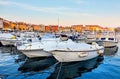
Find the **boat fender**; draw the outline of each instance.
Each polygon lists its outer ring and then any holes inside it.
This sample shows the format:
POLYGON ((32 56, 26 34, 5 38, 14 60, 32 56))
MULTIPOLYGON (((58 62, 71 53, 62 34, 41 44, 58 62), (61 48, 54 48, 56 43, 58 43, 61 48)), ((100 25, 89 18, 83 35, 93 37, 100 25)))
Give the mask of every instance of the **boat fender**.
POLYGON ((11 39, 16 39, 16 36, 12 36, 11 39))
POLYGON ((103 51, 101 50, 97 50, 98 55, 99 54, 103 54, 103 51))
POLYGON ((88 56, 88 53, 86 52, 82 52, 78 53, 79 58, 80 57, 84 57, 88 56))

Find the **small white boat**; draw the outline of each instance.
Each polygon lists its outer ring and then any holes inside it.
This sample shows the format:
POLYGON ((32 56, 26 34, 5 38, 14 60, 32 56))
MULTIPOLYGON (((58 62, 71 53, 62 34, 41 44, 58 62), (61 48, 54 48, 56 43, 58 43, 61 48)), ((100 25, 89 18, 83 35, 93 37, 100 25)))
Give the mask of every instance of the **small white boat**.
POLYGON ((103 42, 103 46, 106 48, 111 48, 116 47, 118 42, 118 38, 116 37, 116 33, 112 31, 105 31, 107 32, 102 32, 100 38, 99 36, 99 41, 103 42))
POLYGON ((43 50, 42 43, 38 42, 34 42, 30 43, 22 44, 18 46, 17 47, 18 51, 19 50, 28 57, 30 58, 39 57, 45 57, 52 56, 52 54, 48 52, 43 50))
POLYGON ((55 58, 60 62, 68 62, 81 61, 91 59, 98 56, 103 54, 104 52, 104 47, 102 46, 97 45, 99 44, 94 43, 91 45, 84 43, 76 43, 70 40, 67 41, 59 42, 56 46, 51 48, 51 50, 49 47, 48 51, 50 51, 55 58))
POLYGON ((86 38, 85 41, 86 43, 91 44, 92 42, 96 42, 96 38, 90 37, 88 38, 86 38))
POLYGON ((80 41, 84 41, 88 38, 84 36, 79 36, 74 40, 78 41, 82 42, 80 41))
POLYGON ((16 44, 18 50, 22 51, 22 53, 26 55, 26 56, 30 58, 41 57, 45 57, 52 56, 52 54, 47 51, 43 50, 44 49, 48 47, 46 46, 51 46, 57 43, 55 42, 59 40, 56 38, 52 38, 48 37, 51 35, 49 33, 49 36, 47 37, 45 37, 40 40, 39 41, 38 37, 34 36, 36 35, 28 34, 28 35, 24 37, 21 41, 22 42, 18 42, 18 44, 16 44), (22 44, 19 44, 20 43, 22 44))
POLYGON ((57 37, 55 35, 50 33, 46 33, 41 39, 42 42, 46 41, 50 42, 51 41, 59 41, 59 38, 55 38, 57 37))
POLYGON ((0 40, 3 46, 4 45, 14 45, 16 43, 14 42, 20 41, 15 37, 17 36, 10 34, 12 33, 1 33, 0 36, 0 40))
POLYGON ((91 44, 92 42, 96 42, 96 34, 94 33, 89 33, 91 34, 87 34, 87 36, 85 40, 86 43, 91 44))
POLYGON ((102 37, 98 39, 100 40, 99 41, 103 42, 103 46, 106 48, 109 48, 116 47, 118 42, 116 38, 112 37, 102 37))

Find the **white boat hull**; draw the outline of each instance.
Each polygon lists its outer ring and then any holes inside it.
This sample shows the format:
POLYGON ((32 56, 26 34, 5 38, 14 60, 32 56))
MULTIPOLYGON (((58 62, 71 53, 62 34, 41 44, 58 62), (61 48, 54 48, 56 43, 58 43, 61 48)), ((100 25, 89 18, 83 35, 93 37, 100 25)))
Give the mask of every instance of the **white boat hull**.
POLYGON ((23 54, 24 54, 28 57, 30 58, 41 57, 47 57, 52 56, 52 54, 48 52, 41 50, 43 49, 37 49, 39 50, 35 49, 37 50, 21 50, 23 54))
POLYGON ((19 50, 28 57, 30 58, 39 57, 45 57, 52 56, 52 54, 43 50, 43 47, 41 43, 39 42, 35 42, 31 43, 23 44, 19 46, 17 46, 18 51, 19 50))
POLYGON ((105 48, 109 48, 117 46, 117 43, 115 42, 103 41, 103 45, 105 48))
POLYGON ((78 61, 82 61, 94 58, 98 56, 99 56, 99 55, 104 53, 104 48, 102 48, 102 49, 90 51, 66 51, 68 52, 64 51, 60 51, 56 50, 51 52, 56 59, 60 62, 69 62, 78 61))
POLYGON ((4 45, 14 45, 17 40, 1 40, 1 43, 4 45))

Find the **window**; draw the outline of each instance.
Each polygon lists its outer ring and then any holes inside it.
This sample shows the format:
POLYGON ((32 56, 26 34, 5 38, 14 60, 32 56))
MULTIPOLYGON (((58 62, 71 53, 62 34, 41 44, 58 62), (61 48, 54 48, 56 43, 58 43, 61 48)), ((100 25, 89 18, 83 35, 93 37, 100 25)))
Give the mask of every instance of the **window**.
POLYGON ((108 40, 114 40, 114 38, 108 38, 108 40))
POLYGON ((107 38, 101 38, 101 40, 105 40, 107 38))

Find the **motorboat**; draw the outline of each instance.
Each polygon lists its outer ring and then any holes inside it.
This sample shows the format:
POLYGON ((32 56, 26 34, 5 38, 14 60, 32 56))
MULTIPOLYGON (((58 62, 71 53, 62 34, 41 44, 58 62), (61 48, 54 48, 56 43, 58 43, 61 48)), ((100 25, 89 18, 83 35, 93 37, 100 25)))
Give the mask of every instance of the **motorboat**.
POLYGON ((52 54, 47 51, 45 51, 43 50, 43 46, 41 42, 32 42, 23 44, 17 46, 18 51, 19 50, 28 57, 30 58, 39 57, 45 57, 52 56, 52 54))
POLYGON ((44 34, 41 38, 41 41, 44 42, 49 41, 47 42, 54 41, 59 41, 59 39, 55 34, 48 33, 44 34))
POLYGON ((93 43, 91 42, 96 42, 97 38, 95 33, 88 33, 86 36, 85 42, 89 44, 93 43))
POLYGON ((20 33, 18 38, 20 41, 18 42, 26 43, 33 42, 37 42, 41 41, 41 37, 37 34, 34 32, 22 32, 24 33, 20 33))
POLYGON ((96 42, 96 38, 92 37, 87 37, 85 40, 86 43, 91 44, 92 42, 96 42))
POLYGON ((103 37, 99 38, 98 44, 102 45, 102 47, 103 45, 105 49, 104 50, 104 55, 110 55, 115 53, 116 51, 117 53, 118 47, 117 45, 118 41, 115 37, 108 36, 110 37, 103 37))
POLYGON ((10 33, 0 33, 0 40, 3 46, 4 45, 14 45, 15 43, 15 42, 19 41, 16 37, 16 36, 10 33))
POLYGON ((86 42, 84 41, 88 38, 87 37, 82 35, 80 36, 79 36, 76 38, 74 39, 78 42, 86 42))
POLYGON ((100 40, 98 41, 103 42, 103 46, 106 48, 109 48, 116 47, 116 46, 118 42, 116 38, 112 37, 102 37, 98 39, 100 40))
POLYGON ((102 46, 100 46, 96 43, 95 42, 91 45, 84 43, 79 43, 73 42, 73 41, 69 39, 70 40, 58 42, 54 47, 49 47, 45 50, 48 51, 51 53, 52 53, 53 56, 60 62, 70 62, 81 61, 91 59, 98 56, 103 54, 104 52, 104 47, 102 46))
POLYGON ((116 37, 116 33, 111 31, 105 31, 107 32, 102 32, 100 37, 99 37, 98 41, 103 42, 103 46, 106 48, 111 48, 116 47, 118 42, 118 38, 116 37))
POLYGON ((52 56, 51 52, 50 54, 49 51, 46 51, 42 49, 48 48, 47 47, 48 45, 51 46, 56 44, 57 42, 55 41, 59 39, 50 37, 52 35, 48 34, 47 36, 40 38, 42 39, 37 39, 39 38, 34 35, 30 34, 31 35, 27 35, 25 39, 21 41, 16 44, 18 50, 22 51, 22 53, 26 55, 26 56, 30 58, 41 57, 47 57, 52 56))

